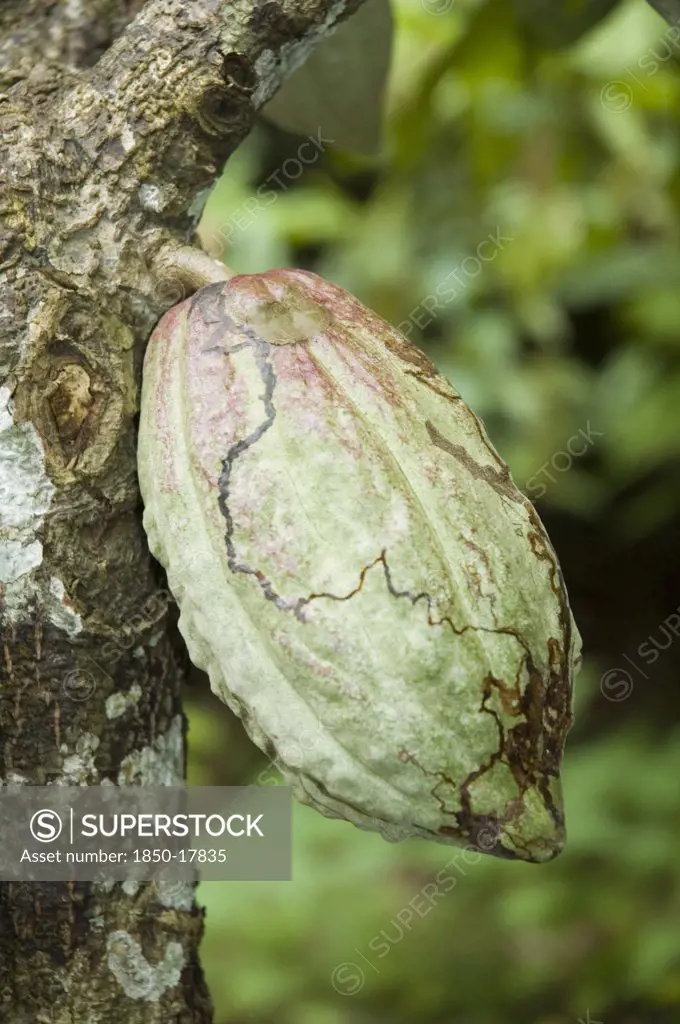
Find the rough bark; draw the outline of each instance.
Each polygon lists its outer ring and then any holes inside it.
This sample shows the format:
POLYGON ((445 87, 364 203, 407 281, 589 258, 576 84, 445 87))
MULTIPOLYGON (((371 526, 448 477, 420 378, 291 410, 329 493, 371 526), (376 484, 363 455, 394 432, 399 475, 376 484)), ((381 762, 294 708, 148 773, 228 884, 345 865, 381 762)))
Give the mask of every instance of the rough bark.
MULTIPOLYGON (((0 784, 174 783, 184 778, 184 727, 179 692, 185 664, 173 634, 171 604, 150 561, 143 532, 135 466, 135 427, 144 343, 158 315, 193 289, 203 270, 181 246, 190 239, 205 198, 224 162, 250 129, 256 110, 338 19, 352 12, 361 0, 193 0, 152 0, 115 39, 140 5, 133 0, 90 0, 55 5, 51 0, 9 0, 0 13, 0 784)), ((27 885, 0 885, 0 1018, 13 1024, 206 1023, 212 1018, 197 956, 203 921, 190 887, 165 893, 151 886, 27 885)))
POLYGON ((49 66, 66 66, 74 68, 93 65, 142 6, 144 0, 84 0, 74 3, 64 3, 57 0, 4 0, 0 13, 0 89, 4 89, 25 78, 37 81, 49 66))

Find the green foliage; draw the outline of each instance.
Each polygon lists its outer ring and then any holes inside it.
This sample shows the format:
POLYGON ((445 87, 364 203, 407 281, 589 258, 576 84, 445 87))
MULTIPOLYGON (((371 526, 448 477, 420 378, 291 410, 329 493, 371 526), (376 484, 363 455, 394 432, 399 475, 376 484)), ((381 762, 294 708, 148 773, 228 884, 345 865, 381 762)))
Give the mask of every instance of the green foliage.
MULTIPOLYGON (((642 678, 626 701, 605 700, 599 677, 625 649, 631 656, 655 622, 630 617, 604 627, 607 610, 590 597, 602 584, 583 552, 587 531, 648 558, 680 516, 680 74, 673 52, 678 33, 641 1, 549 4, 548 0, 438 3, 401 0, 396 6, 396 53, 388 97, 386 150, 372 160, 323 145, 298 174, 300 138, 260 127, 235 156, 207 205, 201 235, 238 272, 280 265, 307 266, 352 291, 429 352, 483 419, 517 480, 547 518, 578 539, 559 550, 586 642, 586 666, 578 680, 577 725, 568 742, 564 779, 569 842, 562 856, 548 865, 460 861, 455 886, 424 913, 418 894, 456 852, 416 841, 399 847, 296 807, 294 883, 203 886, 208 913, 206 964, 221 1024, 384 1024, 576 1024, 579 1018, 611 1024, 669 1024, 680 1019, 680 870, 678 866, 680 733, 667 722, 661 734, 650 687, 642 678), (356 994, 340 994, 332 985, 333 970, 345 962, 361 967, 365 981, 356 994), (405 927, 398 917, 411 900, 421 907, 405 927)), ((244 775, 223 776, 228 750, 212 716, 197 709, 191 738, 201 781, 244 782, 244 775)), ((680 602, 680 594, 665 594, 666 615, 680 602)), ((335 977, 339 987, 351 988, 350 968, 335 977)), ((669 659, 665 675, 677 691, 669 659)), ((617 601, 614 582, 606 600, 617 601)))

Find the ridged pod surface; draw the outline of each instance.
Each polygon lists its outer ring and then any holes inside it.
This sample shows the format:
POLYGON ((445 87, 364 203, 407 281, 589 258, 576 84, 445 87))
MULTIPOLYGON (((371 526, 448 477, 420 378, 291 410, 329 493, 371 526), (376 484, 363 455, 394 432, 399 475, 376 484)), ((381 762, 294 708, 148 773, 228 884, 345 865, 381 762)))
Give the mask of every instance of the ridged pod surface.
POLYGON ((307 271, 272 270, 204 288, 163 316, 151 339, 145 361, 139 444, 139 470, 150 549, 165 567, 181 613, 179 624, 194 663, 208 672, 214 692, 241 717, 252 739, 277 763, 299 800, 397 841, 415 835, 453 844, 471 844, 498 856, 544 862, 560 851, 565 838, 559 771, 566 734, 571 724, 572 675, 578 663, 580 643, 555 553, 532 504, 518 491, 480 421, 422 352, 348 293, 307 271))

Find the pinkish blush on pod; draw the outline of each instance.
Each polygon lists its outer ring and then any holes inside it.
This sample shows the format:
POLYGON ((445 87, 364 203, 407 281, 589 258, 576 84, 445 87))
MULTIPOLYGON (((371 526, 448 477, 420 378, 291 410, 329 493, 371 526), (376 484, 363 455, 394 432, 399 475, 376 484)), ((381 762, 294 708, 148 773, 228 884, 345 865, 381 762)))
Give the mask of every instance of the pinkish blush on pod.
POLYGON ((329 817, 342 818, 394 841, 417 836, 525 861, 548 861, 562 849, 565 833, 559 769, 572 715, 572 681, 581 648, 557 558, 532 503, 518 491, 478 418, 422 352, 350 294, 309 272, 275 269, 206 286, 163 316, 150 341, 144 367, 139 443, 139 472, 150 548, 165 568, 181 613, 179 624, 193 662, 208 673, 213 691, 240 717, 253 740, 274 760, 297 797, 329 817))

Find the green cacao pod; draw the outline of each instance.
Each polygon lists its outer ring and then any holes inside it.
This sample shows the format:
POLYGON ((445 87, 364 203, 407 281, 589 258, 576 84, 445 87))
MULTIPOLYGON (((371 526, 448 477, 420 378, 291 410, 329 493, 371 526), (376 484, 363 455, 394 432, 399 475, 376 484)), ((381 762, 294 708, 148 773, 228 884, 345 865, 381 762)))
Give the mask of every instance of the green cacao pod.
POLYGON ((330 817, 341 817, 394 841, 419 835, 445 843, 470 844, 499 856, 543 862, 564 845, 564 822, 559 773, 566 733, 571 723, 571 688, 580 645, 557 559, 533 505, 518 491, 479 420, 421 351, 347 292, 308 272, 274 270, 206 287, 164 315, 151 339, 145 361, 139 444, 139 470, 150 549, 165 567, 181 613, 179 624, 194 663, 208 672, 214 692, 241 717, 251 737, 276 763, 299 798, 330 817))

